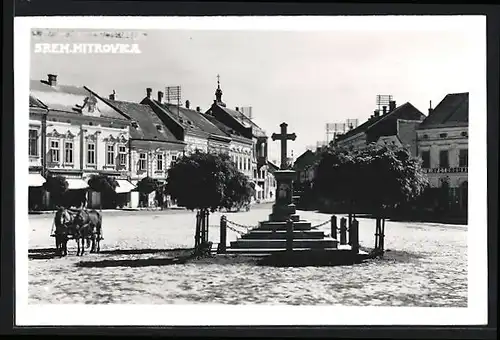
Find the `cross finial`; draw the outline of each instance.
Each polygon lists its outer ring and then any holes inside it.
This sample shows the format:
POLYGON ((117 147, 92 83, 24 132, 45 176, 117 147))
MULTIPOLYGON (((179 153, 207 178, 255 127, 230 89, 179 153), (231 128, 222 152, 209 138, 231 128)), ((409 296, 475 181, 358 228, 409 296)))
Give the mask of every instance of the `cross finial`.
POLYGON ((281 123, 283 124, 280 124, 281 129, 281 133, 279 134, 273 133, 271 137, 272 137, 273 142, 275 140, 280 140, 281 142, 281 167, 279 167, 283 170, 287 168, 287 141, 290 140, 294 141, 296 138, 296 134, 294 133, 290 133, 292 134, 287 133, 287 124, 285 123, 281 123))

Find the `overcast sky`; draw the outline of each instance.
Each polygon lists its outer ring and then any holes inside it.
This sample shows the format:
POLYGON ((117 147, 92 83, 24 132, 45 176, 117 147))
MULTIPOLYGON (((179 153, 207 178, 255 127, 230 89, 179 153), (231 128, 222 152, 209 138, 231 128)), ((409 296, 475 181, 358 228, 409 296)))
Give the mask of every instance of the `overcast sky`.
MULTIPOLYGON (((144 98, 146 87, 152 87, 154 94, 168 86, 179 84, 182 88, 182 101, 189 99, 192 107, 200 106, 205 111, 213 102, 217 78, 219 73, 224 102, 230 107, 253 106, 254 120, 270 135, 279 131, 279 123, 288 122, 290 131, 297 133, 297 140, 290 144, 296 158, 307 146, 326 139, 325 123, 343 122, 348 118, 358 118, 362 124, 376 109, 376 94, 392 94, 398 105, 409 101, 426 115, 430 100, 434 107, 448 93, 469 92, 468 77, 478 70, 473 67, 478 55, 474 47, 478 36, 467 35, 464 30, 430 31, 364 31, 294 32, 272 31, 212 31, 146 30, 136 32, 135 38, 115 39, 85 34, 79 36, 60 34, 33 38, 31 42, 121 42, 138 44, 141 54, 31 54, 31 79, 45 79, 48 73, 57 74, 59 84, 87 85, 105 97, 115 89, 117 99, 136 102, 144 98)), ((279 142, 270 141, 270 160, 278 160, 279 142)))

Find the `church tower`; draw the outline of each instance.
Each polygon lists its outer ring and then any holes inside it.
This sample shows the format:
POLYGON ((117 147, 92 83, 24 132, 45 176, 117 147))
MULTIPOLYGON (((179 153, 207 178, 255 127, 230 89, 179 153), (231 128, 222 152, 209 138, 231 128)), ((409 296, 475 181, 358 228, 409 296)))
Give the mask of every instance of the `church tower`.
POLYGON ((220 87, 220 77, 221 76, 217 75, 217 89, 215 93, 216 98, 215 103, 221 106, 225 107, 227 105, 223 102, 222 101, 222 91, 220 87))

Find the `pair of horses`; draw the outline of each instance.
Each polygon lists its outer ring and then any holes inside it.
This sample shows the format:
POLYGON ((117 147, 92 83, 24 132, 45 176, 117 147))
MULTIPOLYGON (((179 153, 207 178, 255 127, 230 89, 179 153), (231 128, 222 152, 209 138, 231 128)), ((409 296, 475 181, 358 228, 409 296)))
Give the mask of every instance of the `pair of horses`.
POLYGON ((56 212, 54 220, 55 230, 54 234, 56 242, 56 253, 62 256, 67 256, 67 243, 69 239, 74 239, 77 243, 77 256, 83 256, 85 249, 85 240, 87 248, 91 246, 90 253, 100 252, 100 242, 102 239, 102 216, 97 210, 77 209, 73 210, 67 209, 63 207, 59 207, 56 212))

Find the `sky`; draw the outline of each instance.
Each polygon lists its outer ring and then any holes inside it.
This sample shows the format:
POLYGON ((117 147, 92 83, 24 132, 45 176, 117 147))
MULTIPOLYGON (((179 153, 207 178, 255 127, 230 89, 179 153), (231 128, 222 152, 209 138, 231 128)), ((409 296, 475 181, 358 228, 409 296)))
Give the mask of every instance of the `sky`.
MULTIPOLYGON (((372 30, 368 28, 351 31, 282 31, 174 30, 125 30, 125 37, 109 37, 81 30, 45 30, 31 39, 30 79, 46 79, 48 74, 58 74, 58 84, 87 86, 106 97, 115 90, 117 100, 139 102, 144 98, 147 87, 152 87, 154 95, 167 86, 181 86, 182 102, 189 100, 193 108, 199 105, 204 112, 212 104, 219 74, 224 101, 229 108, 251 106, 255 122, 265 130, 270 137, 273 132, 279 132, 279 124, 286 121, 290 132, 297 133, 297 139, 289 144, 289 149, 296 158, 310 146, 326 139, 325 123, 341 123, 348 119, 358 119, 361 125, 376 109, 376 95, 392 95, 398 106, 408 101, 426 115, 431 101, 434 108, 448 93, 469 92, 469 81, 478 55, 475 49, 478 37, 467 33, 467 29, 413 30, 372 30), (34 43, 67 43, 71 42, 100 43, 137 43, 141 54, 46 54, 34 52, 34 43)), ((280 145, 269 138, 269 160, 278 161, 280 145)))

